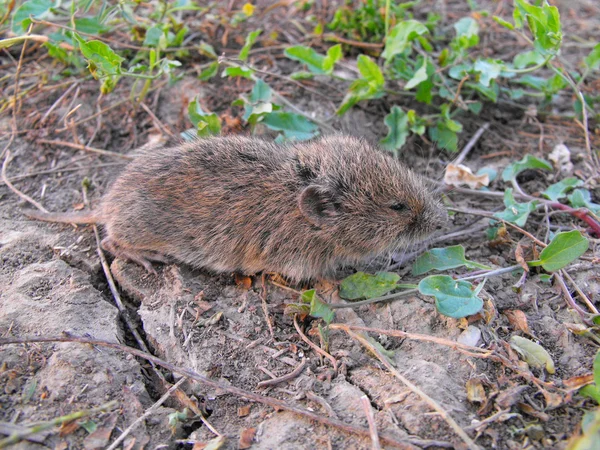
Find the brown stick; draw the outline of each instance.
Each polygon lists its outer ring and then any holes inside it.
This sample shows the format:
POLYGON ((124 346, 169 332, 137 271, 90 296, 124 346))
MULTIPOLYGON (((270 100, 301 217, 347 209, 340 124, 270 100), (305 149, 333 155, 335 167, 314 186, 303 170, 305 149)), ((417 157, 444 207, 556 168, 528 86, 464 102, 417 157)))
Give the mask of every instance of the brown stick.
POLYGON ((73 143, 66 141, 59 140, 37 139, 36 142, 41 143, 60 146, 64 146, 81 150, 100 154, 115 157, 131 160, 134 158, 130 156, 114 152, 95 148, 80 144, 73 143))
POLYGON ((294 315, 294 325, 301 339, 311 347, 315 351, 326 358, 329 359, 332 364, 334 370, 336 373, 338 368, 337 364, 337 360, 331 355, 324 350, 319 347, 315 344, 303 333, 298 324, 296 315, 294 315))
POLYGON ((387 369, 407 387, 416 394, 441 416, 445 421, 465 443, 470 450, 480 450, 480 448, 441 406, 418 387, 397 371, 383 354, 362 335, 355 333, 348 328, 344 329, 341 325, 339 328, 344 330, 348 335, 359 342, 367 349, 374 354, 387 369))
POLYGON ((367 419, 371 435, 372 447, 371 445, 372 450, 381 450, 381 446, 379 440, 378 432, 372 407, 371 406, 369 398, 364 394, 360 399, 361 403, 367 419))
POLYGON ((285 375, 267 380, 262 381, 257 384, 257 387, 262 387, 273 386, 285 382, 289 381, 294 379, 300 375, 304 369, 306 365, 306 359, 304 358, 300 364, 291 372, 285 375))
POLYGON ((18 190, 8 179, 6 175, 6 170, 8 165, 10 161, 11 153, 7 149, 5 158, 3 163, 1 173, 2 181, 17 195, 26 201, 34 206, 39 210, 45 213, 50 213, 42 205, 27 195, 18 190))

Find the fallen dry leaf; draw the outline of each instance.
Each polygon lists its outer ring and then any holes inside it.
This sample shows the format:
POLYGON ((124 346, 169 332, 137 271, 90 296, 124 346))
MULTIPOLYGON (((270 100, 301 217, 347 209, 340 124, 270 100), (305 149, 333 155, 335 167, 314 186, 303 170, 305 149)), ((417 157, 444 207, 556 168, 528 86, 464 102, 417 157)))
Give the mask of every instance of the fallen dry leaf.
POLYGON ((239 418, 240 417, 244 417, 249 415, 251 410, 251 405, 245 405, 239 407, 237 413, 239 418))
POLYGON ((79 424, 77 420, 73 420, 75 421, 65 422, 63 423, 60 428, 59 434, 60 438, 71 434, 79 428, 79 424))
POLYGON ((443 181, 448 185, 454 186, 467 185, 472 189, 476 189, 490 185, 489 184, 489 174, 477 175, 473 174, 470 168, 461 164, 457 165, 452 164, 448 164, 443 181))
POLYGON ((525 413, 529 415, 537 418, 543 422, 547 422, 550 418, 550 416, 540 411, 538 411, 530 405, 520 402, 517 405, 520 410, 525 413))
POLYGON ((83 442, 85 450, 98 450, 105 449, 109 442, 110 437, 118 419, 118 415, 116 412, 110 414, 97 428, 94 432, 88 435, 83 442))
POLYGON ((240 437, 238 445, 238 449, 242 450, 247 449, 251 447, 254 440, 254 438, 256 434, 256 428, 247 428, 242 431, 240 437))
POLYGON ((520 310, 506 310, 502 312, 507 318, 512 326, 517 330, 521 331, 529 335, 531 335, 528 325, 527 318, 524 312, 520 310))
POLYGON ((480 379, 476 378, 472 378, 467 381, 466 385, 467 397, 468 401, 472 403, 484 403, 486 400, 486 396, 484 388, 482 383, 480 379))
POLYGON ((496 405, 501 409, 506 409, 511 407, 518 403, 522 398, 522 392, 528 389, 528 386, 524 385, 518 385, 503 391, 499 393, 496 399, 496 405))
POLYGON ((594 377, 592 373, 580 376, 576 376, 563 381, 564 386, 569 389, 573 389, 577 390, 581 388, 586 385, 590 384, 594 382, 594 377))
POLYGON ((521 242, 518 242, 515 251, 515 257, 518 264, 522 267, 525 272, 529 272, 529 266, 528 266, 524 256, 525 250, 525 249, 521 242))

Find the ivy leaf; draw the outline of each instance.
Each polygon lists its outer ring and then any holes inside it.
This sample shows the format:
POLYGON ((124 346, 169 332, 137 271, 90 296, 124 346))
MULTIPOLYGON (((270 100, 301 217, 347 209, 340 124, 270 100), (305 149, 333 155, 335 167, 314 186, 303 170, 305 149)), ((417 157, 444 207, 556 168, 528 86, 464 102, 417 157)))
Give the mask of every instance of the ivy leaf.
POLYGON ((412 274, 416 276, 426 273, 432 270, 445 270, 464 266, 471 268, 490 269, 489 267, 466 259, 465 254, 465 248, 461 245, 457 245, 444 248, 435 248, 428 251, 419 256, 413 265, 412 274))
POLYGON ((540 6, 535 6, 530 4, 525 0, 515 0, 515 8, 513 16, 517 27, 522 28, 524 21, 526 21, 531 32, 534 37, 534 48, 543 55, 556 55, 559 51, 562 40, 562 35, 559 11, 555 6, 550 6, 545 2, 540 6))
POLYGON ((326 57, 318 53, 312 48, 304 46, 293 46, 286 49, 285 48, 284 55, 290 59, 304 63, 312 73, 323 74, 325 73, 323 66, 326 57))
POLYGON ((198 96, 188 104, 188 115, 192 124, 196 127, 198 136, 203 137, 220 134, 221 130, 221 123, 219 118, 216 113, 208 113, 204 112, 199 103, 198 96))
POLYGON ((427 70, 427 64, 429 58, 425 57, 421 66, 414 74, 412 78, 408 81, 404 87, 405 90, 410 90, 424 81, 428 79, 427 70))
POLYGON ((380 272, 374 275, 362 272, 358 272, 342 280, 339 293, 340 297, 349 300, 354 300, 375 298, 383 295, 395 289, 400 279, 398 274, 386 272, 380 272))
POLYGON ((556 201, 561 198, 566 197, 566 193, 570 190, 576 187, 580 186, 584 184, 582 180, 574 177, 570 177, 562 180, 549 186, 542 194, 544 196, 552 201, 556 201))
POLYGON ((536 209, 537 202, 533 201, 525 203, 517 203, 514 198, 512 188, 506 188, 504 196, 504 203, 506 207, 504 211, 495 213, 494 216, 501 219, 515 224, 521 227, 524 226, 530 213, 536 209))
POLYGON ((328 74, 332 74, 335 64, 343 57, 341 44, 337 44, 329 48, 325 57, 322 64, 322 69, 328 74))
POLYGON ((435 127, 428 127, 428 133, 430 138, 438 144, 440 148, 448 150, 453 152, 457 151, 458 141, 458 137, 457 133, 449 129, 445 122, 441 121, 438 121, 435 127))
POLYGON ((551 272, 558 270, 566 266, 584 254, 587 250, 589 246, 589 241, 577 230, 573 230, 568 232, 557 233, 548 246, 541 252, 539 260, 530 262, 529 266, 542 266, 546 271, 551 272))
POLYGON ((310 139, 316 136, 318 132, 318 127, 303 116, 295 113, 278 111, 266 114, 263 118, 261 123, 264 124, 272 130, 281 131, 286 139, 300 141, 310 139))
POLYGON ((206 81, 213 77, 218 73, 219 64, 216 60, 215 62, 211 63, 206 69, 202 70, 198 77, 201 81, 206 81))
POLYGON ((385 117, 384 122, 389 131, 387 136, 380 141, 381 146, 388 151, 397 152, 404 144, 409 134, 408 124, 409 120, 408 115, 398 106, 393 106, 389 114, 385 117))
POLYGON ((600 349, 596 354, 593 363, 593 371, 594 381, 596 385, 597 388, 600 389, 600 349))
POLYGON ((545 367, 548 373, 553 374, 555 373, 555 367, 551 356, 542 346, 528 339, 518 336, 511 336, 510 343, 511 347, 519 353, 530 366, 537 368, 541 368, 545 367))
POLYGON ((568 200, 572 207, 577 208, 586 208, 592 211, 597 214, 600 213, 600 204, 593 203, 591 199, 591 195, 589 191, 584 189, 576 189, 573 193, 568 196, 568 200))
POLYGON ((513 59, 513 64, 516 69, 522 69, 528 66, 534 66, 542 63, 545 59, 541 54, 534 50, 529 51, 517 54, 513 59))
POLYGON ((464 17, 454 24, 454 28, 457 34, 456 39, 459 47, 466 50, 471 47, 478 45, 479 41, 479 26, 476 20, 470 17, 464 17))
POLYGON ((415 20, 407 20, 399 23, 391 29, 387 38, 385 47, 381 55, 386 61, 388 63, 397 55, 403 53, 406 49, 410 47, 411 42, 418 36, 419 36, 429 32, 426 26, 420 22, 415 20))
POLYGON ((249 33, 249 34, 246 38, 245 43, 240 52, 238 58, 243 61, 246 61, 250 50, 259 35, 261 34, 262 30, 259 29, 249 33))
POLYGON ((23 31, 27 30, 31 22, 30 17, 37 19, 42 19, 50 12, 50 8, 54 7, 54 2, 51 0, 28 0, 16 9, 13 16, 13 20, 12 29, 15 34, 19 34, 23 31))
POLYGON ((485 87, 489 87, 492 80, 496 79, 500 74, 505 65, 502 61, 491 59, 481 60, 479 59, 475 61, 473 69, 477 72, 479 72, 479 82, 485 87))
POLYGON ((223 72, 223 76, 235 77, 239 76, 248 79, 252 79, 254 71, 247 67, 236 66, 232 66, 226 68, 223 72))
POLYGON ((589 69, 593 70, 599 68, 600 66, 600 43, 599 43, 595 45, 595 46, 587 57, 584 58, 585 63, 589 69))
POLYGON ((513 163, 506 167, 502 173, 502 177, 503 181, 508 181, 516 179, 516 176, 521 172, 528 169, 538 169, 553 170, 552 164, 547 161, 536 157, 529 154, 527 154, 524 158, 519 161, 513 163))
POLYGON ((425 278, 419 283, 418 288, 421 294, 435 297, 435 302, 437 310, 442 314, 454 318, 460 318, 469 316, 475 314, 481 310, 483 306, 483 301, 477 295, 479 290, 475 290, 470 282, 462 281, 458 281, 447 275, 433 275, 425 278))
POLYGON ((97 40, 86 41, 74 32, 73 36, 77 41, 81 51, 90 64, 90 71, 93 75, 97 69, 99 76, 110 75, 117 75, 121 73, 121 63, 125 59, 118 55, 105 43, 97 40))
POLYGON ((310 315, 318 318, 322 318, 326 324, 330 324, 333 320, 335 313, 327 304, 320 300, 318 296, 317 297, 316 292, 314 289, 306 291, 302 294, 301 301, 304 303, 310 303, 310 315))
POLYGON ((269 85, 259 78, 258 78, 255 83, 250 96, 250 100, 245 102, 245 111, 243 119, 249 122, 254 123, 265 114, 273 112, 273 104, 271 103, 272 95, 272 91, 269 85))
POLYGON ((357 66, 359 71, 365 80, 373 86, 378 88, 384 86, 385 80, 382 72, 378 65, 369 57, 365 55, 359 55, 357 59, 357 66))

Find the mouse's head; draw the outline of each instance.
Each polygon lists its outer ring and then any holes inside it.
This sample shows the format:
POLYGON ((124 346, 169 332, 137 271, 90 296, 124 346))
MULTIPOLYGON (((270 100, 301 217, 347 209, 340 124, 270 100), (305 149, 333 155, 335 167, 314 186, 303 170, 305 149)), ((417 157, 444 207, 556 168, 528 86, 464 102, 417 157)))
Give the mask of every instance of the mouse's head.
POLYGON ((440 202, 432 192, 424 179, 391 157, 372 147, 365 140, 349 137, 333 136, 304 147, 298 151, 295 169, 303 185, 298 197, 298 206, 305 219, 323 231, 331 231, 331 237, 336 240, 341 248, 354 255, 369 255, 392 250, 424 238, 445 222, 447 215, 440 202))

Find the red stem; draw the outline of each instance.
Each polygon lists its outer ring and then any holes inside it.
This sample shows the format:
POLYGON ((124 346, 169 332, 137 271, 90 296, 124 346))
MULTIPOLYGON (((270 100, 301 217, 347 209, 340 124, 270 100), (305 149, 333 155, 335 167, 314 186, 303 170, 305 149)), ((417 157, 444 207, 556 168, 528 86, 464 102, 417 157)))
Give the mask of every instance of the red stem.
POLYGON ((588 215, 587 210, 583 209, 574 209, 567 205, 557 202, 552 202, 548 205, 554 209, 559 209, 566 212, 575 217, 587 223, 591 228, 593 233, 598 237, 600 237, 600 224, 592 217, 588 215))

